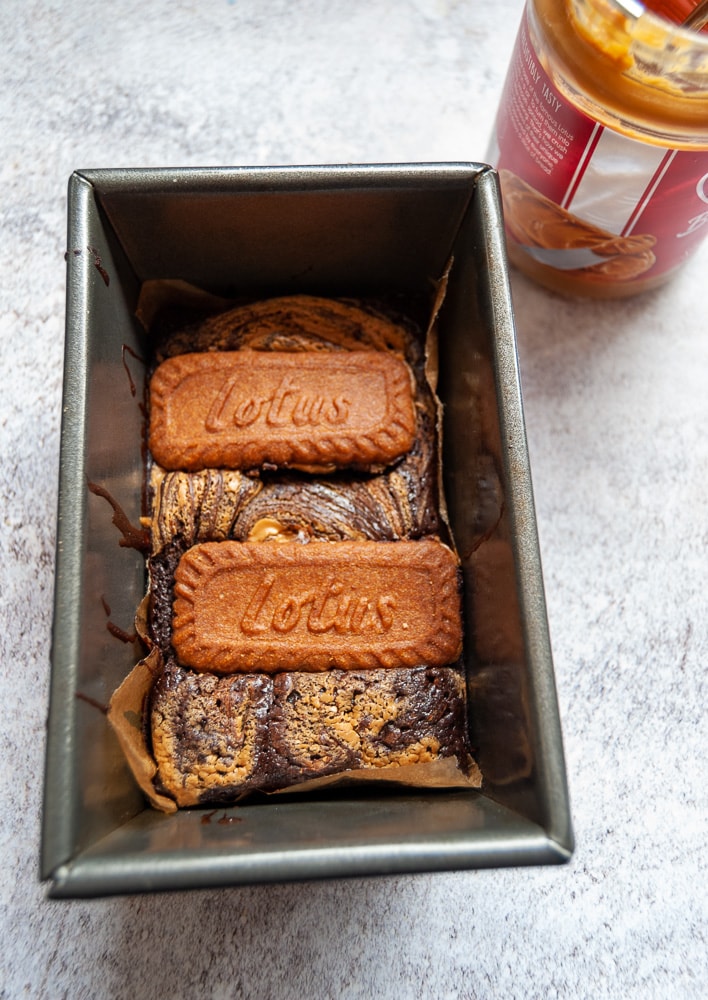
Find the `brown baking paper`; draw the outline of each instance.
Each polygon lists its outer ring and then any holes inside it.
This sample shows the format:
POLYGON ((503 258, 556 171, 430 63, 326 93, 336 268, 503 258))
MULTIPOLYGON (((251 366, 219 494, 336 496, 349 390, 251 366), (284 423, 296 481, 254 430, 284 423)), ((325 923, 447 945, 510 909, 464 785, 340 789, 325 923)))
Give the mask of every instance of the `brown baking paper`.
POLYGON ((162 668, 162 658, 159 650, 153 649, 148 656, 137 664, 114 693, 110 700, 107 717, 117 737, 128 764, 137 783, 153 807, 167 813, 176 812, 177 806, 173 800, 156 792, 153 781, 157 773, 157 767, 150 753, 145 732, 145 715, 153 685, 162 668))
POLYGON ((456 758, 448 757, 431 762, 398 766, 342 771, 335 775, 314 779, 269 793, 274 796, 279 796, 334 787, 354 787, 374 783, 394 784, 399 786, 429 789, 479 789, 482 784, 482 773, 473 758, 468 758, 469 773, 465 775, 461 770, 456 758))

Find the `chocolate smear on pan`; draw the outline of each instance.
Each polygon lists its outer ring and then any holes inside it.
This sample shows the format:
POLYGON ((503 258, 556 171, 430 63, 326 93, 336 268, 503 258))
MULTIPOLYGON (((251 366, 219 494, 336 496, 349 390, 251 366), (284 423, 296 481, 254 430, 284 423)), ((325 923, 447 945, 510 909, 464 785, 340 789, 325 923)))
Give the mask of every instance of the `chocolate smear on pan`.
POLYGON ((88 480, 87 486, 90 492, 105 499, 111 506, 113 510, 112 522, 123 535, 118 544, 123 547, 132 548, 144 553, 148 552, 150 548, 150 535, 148 531, 142 528, 134 526, 120 505, 105 488, 88 480))

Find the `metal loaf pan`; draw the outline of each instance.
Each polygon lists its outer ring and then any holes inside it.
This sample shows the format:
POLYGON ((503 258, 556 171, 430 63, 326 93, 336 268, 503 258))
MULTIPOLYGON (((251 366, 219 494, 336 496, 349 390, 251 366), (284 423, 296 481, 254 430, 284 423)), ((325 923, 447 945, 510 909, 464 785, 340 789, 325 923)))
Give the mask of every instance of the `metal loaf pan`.
POLYGON ((497 175, 485 164, 447 164, 78 171, 69 183, 66 340, 51 691, 46 764, 41 871, 51 896, 67 897, 316 878, 560 863, 571 856, 572 834, 525 437, 497 175), (353 792, 250 804, 218 812, 222 822, 206 822, 200 809, 165 816, 145 806, 101 709, 135 662, 135 647, 110 633, 107 620, 128 632, 146 584, 142 554, 121 545, 106 502, 86 489, 89 482, 102 484, 135 524, 140 517, 143 480, 142 357, 148 349, 134 310, 143 280, 177 277, 214 292, 258 296, 299 292, 358 297, 432 290, 451 262, 447 293, 440 315, 439 390, 444 406, 444 476, 450 518, 462 558, 473 737, 487 781, 482 791, 353 792), (504 494, 501 520, 480 534, 479 511, 497 489, 504 494))

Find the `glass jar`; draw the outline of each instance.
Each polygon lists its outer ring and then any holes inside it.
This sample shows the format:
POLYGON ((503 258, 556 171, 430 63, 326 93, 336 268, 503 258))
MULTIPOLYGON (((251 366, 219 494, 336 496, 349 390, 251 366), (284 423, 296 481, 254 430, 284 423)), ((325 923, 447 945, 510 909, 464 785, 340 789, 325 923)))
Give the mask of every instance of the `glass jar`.
MULTIPOLYGON (((708 235, 708 35, 684 29, 632 0, 528 0, 515 46, 487 159, 499 169, 510 259, 522 272, 558 292, 599 297, 622 297, 662 285, 708 235)), ((693 5, 684 0, 653 0, 666 13, 683 19, 693 5)))

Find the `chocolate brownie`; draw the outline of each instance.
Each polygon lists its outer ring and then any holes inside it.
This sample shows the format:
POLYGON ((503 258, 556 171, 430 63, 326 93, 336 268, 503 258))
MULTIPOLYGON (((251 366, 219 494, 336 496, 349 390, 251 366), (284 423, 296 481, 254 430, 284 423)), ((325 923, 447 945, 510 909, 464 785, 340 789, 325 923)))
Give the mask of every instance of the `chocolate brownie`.
POLYGON ((153 750, 158 769, 157 787, 182 806, 226 803, 253 790, 270 791, 348 770, 393 768, 436 761, 449 756, 466 762, 464 671, 454 668, 379 669, 359 671, 328 671, 324 673, 286 672, 270 676, 262 674, 221 676, 191 671, 170 661, 153 691, 151 718, 153 750))
MULTIPOLYGON (((254 790, 270 791, 351 769, 391 768, 393 775, 402 765, 454 758, 465 771, 468 761, 464 673, 457 660, 459 645, 450 655, 451 665, 410 664, 341 669, 336 665, 319 673, 270 665, 268 675, 257 669, 220 677, 204 660, 197 671, 178 661, 173 644, 175 577, 181 558, 198 544, 220 542, 294 546, 324 543, 383 542, 450 541, 441 511, 438 463, 437 404, 426 377, 422 338, 407 325, 350 302, 295 296, 238 308, 173 334, 156 349, 157 362, 189 352, 252 351, 319 352, 384 351, 405 360, 412 374, 415 427, 413 443, 403 456, 371 469, 281 469, 268 462, 246 472, 222 468, 168 471, 151 465, 151 548, 149 560, 149 633, 167 664, 153 691, 150 713, 153 752, 158 768, 157 784, 181 806, 227 802, 254 790)), ((388 627, 385 614, 378 624, 388 627)))

